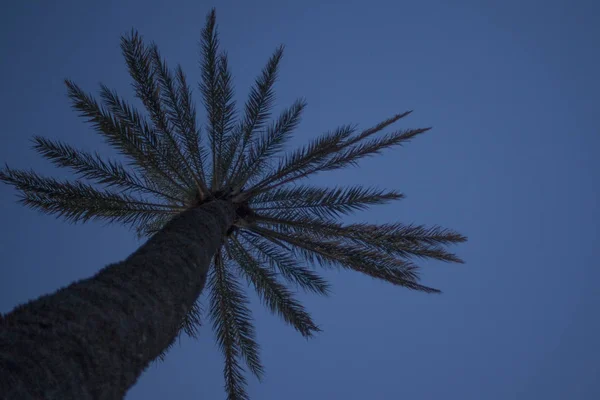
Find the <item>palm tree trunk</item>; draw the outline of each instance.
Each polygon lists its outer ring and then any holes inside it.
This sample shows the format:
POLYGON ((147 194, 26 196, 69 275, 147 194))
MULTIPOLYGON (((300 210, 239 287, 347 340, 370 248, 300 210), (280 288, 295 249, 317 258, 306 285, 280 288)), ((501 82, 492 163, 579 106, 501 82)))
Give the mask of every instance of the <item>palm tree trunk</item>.
POLYGON ((235 210, 230 202, 214 201, 196 208, 187 210, 175 218, 124 261, 107 266, 93 277, 73 283, 67 287, 18 307, 0 319, 0 399, 121 399, 147 366, 175 340, 184 317, 204 287, 211 259, 220 245, 235 216, 235 210))

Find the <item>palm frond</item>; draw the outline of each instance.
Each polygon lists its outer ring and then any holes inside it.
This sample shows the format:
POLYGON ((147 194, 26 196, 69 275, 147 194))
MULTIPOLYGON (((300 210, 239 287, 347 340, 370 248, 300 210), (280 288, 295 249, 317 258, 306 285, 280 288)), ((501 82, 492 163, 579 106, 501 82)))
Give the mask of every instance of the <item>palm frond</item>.
POLYGON ((403 195, 396 191, 362 187, 362 186, 321 188, 310 186, 300 185, 291 188, 283 187, 262 193, 251 200, 254 211, 261 213, 275 211, 291 210, 295 212, 302 212, 306 215, 324 219, 336 218, 342 215, 346 215, 359 210, 363 210, 372 205, 384 204, 390 201, 402 199, 403 195))
POLYGON ((276 228, 286 232, 292 231, 329 239, 345 240, 360 244, 405 259, 409 259, 414 256, 425 259, 434 259, 447 262, 463 263, 463 261, 454 254, 440 246, 463 242, 467 239, 456 232, 435 226, 428 228, 421 226, 405 225, 401 223, 377 225, 364 223, 345 225, 332 221, 326 221, 322 219, 304 215, 296 210, 284 210, 284 212, 272 210, 270 215, 256 214, 256 221, 276 226, 276 228))
POLYGON ((189 337, 197 339, 199 336, 199 330, 202 325, 202 308, 200 303, 198 299, 188 311, 182 323, 181 331, 182 329, 189 337))
POLYGON ((216 143, 214 147, 216 154, 215 158, 217 163, 213 167, 213 188, 216 190, 221 189, 226 178, 228 167, 235 153, 234 134, 236 107, 234 99, 234 94, 232 82, 232 75, 229 69, 227 55, 224 53, 219 55, 218 60, 218 92, 219 98, 217 102, 219 111, 218 124, 214 130, 216 143))
POLYGON ((407 111, 395 115, 381 122, 370 128, 363 130, 360 134, 355 136, 353 139, 348 141, 345 145, 353 145, 377 133, 390 126, 399 120, 411 114, 413 111, 407 111))
POLYGON ((377 247, 389 253, 406 258, 416 256, 422 258, 429 258, 447 262, 462 263, 465 262, 454 254, 449 252, 442 247, 467 241, 466 237, 452 230, 437 226, 427 227, 419 225, 392 223, 377 225, 361 223, 344 226, 346 230, 350 232, 353 240, 357 240, 369 245, 377 247))
POLYGON ((274 239, 286 242, 293 247, 295 251, 309 261, 318 263, 322 266, 339 266, 360 272, 371 277, 389 282, 393 284, 420 291, 431 293, 439 293, 439 290, 431 288, 418 284, 417 267, 412 263, 397 259, 385 253, 357 245, 349 244, 334 240, 317 239, 304 234, 289 232, 285 233, 254 226, 249 228, 267 239, 274 239))
POLYGON ((204 101, 210 126, 209 126, 213 158, 215 152, 213 147, 216 142, 214 138, 215 133, 211 131, 217 126, 219 118, 218 101, 219 96, 218 91, 218 39, 218 34, 216 31, 216 13, 214 8, 207 17, 205 26, 201 35, 201 67, 202 79, 199 85, 204 101))
MULTIPOLYGON (((386 135, 384 137, 372 139, 366 142, 358 143, 352 146, 344 146, 344 151, 339 152, 329 160, 311 171, 307 171, 300 175, 293 178, 293 180, 304 177, 316 172, 332 170, 342 168, 351 165, 355 165, 358 160, 367 156, 379 154, 383 150, 395 146, 404 144, 418 135, 427 132, 431 128, 418 128, 420 129, 399 130, 386 135)), ((283 180, 279 185, 284 184, 292 180, 283 180)))
POLYGON ((102 98, 104 104, 121 125, 132 131, 141 138, 145 147, 147 154, 153 158, 161 169, 163 175, 167 175, 182 188, 189 186, 192 182, 181 163, 172 150, 172 146, 166 145, 164 140, 150 125, 143 116, 116 93, 104 85, 101 85, 100 97, 102 98))
POLYGON ((55 141, 37 136, 33 140, 34 144, 33 148, 41 155, 53 162, 56 166, 60 167, 69 168, 83 178, 93 180, 98 183, 109 187, 117 187, 125 191, 146 193, 162 197, 172 202, 177 202, 180 200, 163 192, 150 181, 144 181, 134 174, 129 171, 120 163, 114 160, 104 160, 97 154, 92 154, 75 148, 59 141, 55 141))
POLYGON ((192 164, 201 165, 201 159, 198 153, 195 125, 189 105, 189 91, 183 75, 176 79, 165 61, 161 56, 156 44, 152 44, 149 51, 154 74, 158 82, 158 87, 151 87, 154 91, 148 102, 152 110, 151 114, 155 123, 164 134, 171 148, 182 161, 186 169, 203 196, 208 196, 208 190, 200 170, 196 171, 192 164), (172 126, 179 140, 174 135, 171 131, 172 126), (161 103, 167 107, 163 110, 161 103))
POLYGON ((249 144, 254 133, 262 129, 269 117, 275 98, 273 87, 277 77, 279 63, 283 55, 283 46, 279 46, 275 51, 264 68, 261 74, 256 80, 254 86, 251 87, 248 99, 245 105, 245 113, 240 125, 232 137, 231 151, 225 166, 226 171, 229 171, 230 177, 235 176, 242 165, 243 156, 249 144), (235 165, 230 165, 234 160, 235 157, 235 165))
POLYGON ((291 174, 295 176, 311 170, 325 161, 334 153, 340 149, 346 139, 354 133, 355 127, 348 125, 344 125, 332 131, 319 136, 319 137, 310 141, 308 145, 293 151, 285 156, 273 173, 264 178, 244 194, 245 198, 250 198, 260 193, 271 189, 270 184, 278 181, 291 174))
POLYGON ((121 122, 114 116, 98 104, 94 98, 86 93, 72 81, 65 81, 73 108, 78 111, 79 115, 86 118, 94 127, 97 132, 105 138, 106 142, 126 156, 134 167, 143 170, 143 174, 158 184, 162 191, 173 197, 179 197, 186 189, 169 175, 163 168, 162 162, 156 158, 156 154, 151 149, 153 140, 152 136, 145 137, 121 122))
POLYGON ((177 209, 169 205, 149 202, 124 193, 116 193, 105 190, 99 190, 89 185, 79 182, 69 182, 41 176, 32 171, 11 170, 8 166, 0 172, 0 180, 12 185, 21 192, 21 200, 24 204, 48 214, 60 215, 70 222, 86 221, 91 219, 104 220, 110 222, 119 222, 134 226, 150 219, 157 214, 170 214, 177 213, 177 209))
MULTIPOLYGON (((200 190, 197 176, 182 153, 178 142, 172 131, 170 122, 161 101, 169 98, 168 90, 173 89, 173 79, 172 74, 164 62, 160 58, 160 54, 154 54, 151 48, 145 46, 141 37, 137 32, 132 31, 131 35, 122 37, 121 44, 122 51, 132 77, 134 81, 133 85, 136 96, 141 100, 148 112, 156 130, 156 136, 159 140, 155 149, 162 151, 169 167, 181 180, 185 185, 196 184, 200 190)), ((106 100, 112 105, 114 96, 109 95, 106 100)), ((120 106, 116 102, 116 109, 112 111, 118 114, 120 106)), ((124 114, 125 121, 130 121, 124 114)))
POLYGON ((382 130, 410 113, 405 112, 388 119, 371 128, 367 129, 357 135, 351 136, 356 131, 354 127, 346 126, 337 129, 346 131, 345 135, 323 147, 318 146, 315 153, 314 148, 314 142, 294 153, 275 170, 252 188, 250 193, 254 195, 267 191, 293 181, 321 171, 326 171, 340 168, 350 165, 355 165, 358 160, 367 156, 380 153, 383 149, 402 144, 420 133, 426 132, 429 128, 393 132, 382 138, 372 139, 364 143, 365 139, 382 130))
POLYGON ((212 190, 217 190, 222 179, 220 175, 223 167, 222 153, 227 134, 232 127, 232 118, 234 110, 233 103, 233 90, 231 86, 231 76, 225 55, 219 55, 219 46, 218 33, 216 27, 216 13, 214 8, 207 17, 206 23, 201 36, 201 51, 202 61, 201 65, 202 79, 199 86, 203 97, 208 119, 208 134, 211 147, 212 161, 212 190))
POLYGON ((178 65, 176 70, 177 90, 179 94, 179 108, 183 114, 180 117, 183 131, 186 154, 194 163, 199 174, 201 183, 206 183, 205 160, 207 156, 206 151, 201 142, 201 135, 200 128, 197 128, 196 121, 196 110, 192 98, 192 91, 187 82, 186 77, 180 65, 178 65))
POLYGON ((299 179, 307 177, 315 173, 325 171, 329 171, 349 166, 355 166, 357 161, 365 157, 378 154, 384 149, 403 144, 416 136, 429 130, 431 128, 421 128, 423 129, 402 130, 390 133, 381 138, 370 139, 368 142, 360 142, 352 145, 348 145, 356 141, 352 139, 344 143, 337 149, 331 151, 317 162, 311 163, 308 165, 297 165, 300 167, 289 166, 290 170, 286 172, 276 172, 264 182, 258 185, 259 187, 253 189, 253 193, 256 194, 276 188, 299 179))
POLYGON ((241 235, 246 239, 246 243, 254 248, 258 260, 262 263, 269 265, 273 270, 277 270, 281 276, 291 283, 306 291, 324 295, 328 295, 330 291, 330 286, 328 282, 320 276, 311 270, 301 265, 297 258, 292 256, 289 250, 281 247, 270 242, 258 235, 248 231, 242 231, 241 235))
POLYGON ((240 165, 243 165, 234 175, 231 179, 231 185, 237 190, 241 190, 250 179, 260 175, 268 164, 269 159, 278 152, 282 150, 284 144, 291 138, 291 134, 298 125, 300 121, 302 113, 306 106, 305 99, 299 99, 290 107, 282 112, 276 121, 275 121, 268 126, 264 135, 254 138, 250 147, 246 153, 240 155, 240 165))
POLYGON ((396 240, 413 242, 419 244, 423 243, 431 245, 448 245, 452 244, 463 243, 467 241, 467 237, 453 230, 436 226, 430 227, 426 227, 422 225, 395 223, 376 225, 360 223, 351 225, 354 230, 359 231, 363 231, 366 233, 375 231, 375 236, 379 238, 382 233, 390 240, 396 240))
POLYGON ((248 252, 236 237, 230 238, 231 250, 234 259, 242 272, 252 284, 265 305, 274 313, 279 315, 305 337, 311 337, 316 332, 320 331, 302 305, 296 300, 285 286, 278 282, 274 273, 270 270, 262 266, 258 260, 249 252, 248 252))
POLYGON ((223 256, 220 252, 215 256, 214 265, 209 274, 210 300, 210 315, 219 346, 225 357, 225 366, 224 370, 227 394, 229 399, 242 399, 247 398, 245 391, 246 380, 243 375, 243 369, 238 359, 243 357, 251 371, 258 377, 262 377, 263 369, 258 355, 259 347, 255 340, 255 333, 251 315, 248 305, 248 300, 244 294, 241 287, 226 264, 223 256))

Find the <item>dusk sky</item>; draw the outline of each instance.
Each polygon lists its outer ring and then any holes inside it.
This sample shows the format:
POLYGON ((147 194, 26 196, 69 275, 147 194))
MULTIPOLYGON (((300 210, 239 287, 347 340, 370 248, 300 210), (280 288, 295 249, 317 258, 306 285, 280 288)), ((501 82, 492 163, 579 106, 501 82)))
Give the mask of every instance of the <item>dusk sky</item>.
MULTIPOLYGON (((251 399, 488 399, 600 399, 599 241, 600 121, 600 4, 597 0, 345 1, 67 1, 7 1, 0 12, 0 163, 67 179, 71 173, 53 167, 30 148, 34 134, 62 140, 82 149, 114 154, 70 107, 63 82, 67 77, 95 94, 101 81, 133 101, 129 77, 119 49, 119 37, 136 27, 148 42, 155 41, 171 65, 181 63, 191 82, 199 81, 198 36, 210 8, 215 5, 222 46, 228 51, 239 103, 277 45, 287 45, 276 89, 278 111, 303 96, 309 104, 293 144, 298 145, 341 124, 354 123, 366 128, 400 111, 415 110, 396 126, 403 128, 434 127, 410 143, 335 174, 321 174, 307 182, 315 185, 362 184, 402 191, 405 200, 353 215, 344 221, 400 222, 445 226, 469 236, 469 242, 453 248, 466 265, 421 262, 423 283, 443 290, 441 296, 412 292, 347 271, 322 272, 333 284, 332 296, 299 295, 324 332, 307 341, 253 299, 253 310, 266 376, 261 384, 248 374, 251 399)), ((89 276, 107 264, 124 259, 142 243, 125 227, 100 223, 70 224, 19 205, 14 188, 0 184, 0 312, 6 313, 19 304, 89 276)), ((125 399, 224 399, 221 355, 207 320, 197 341, 183 337, 163 362, 151 365, 125 399)), ((194 91, 198 109, 202 109, 198 90, 194 91)))

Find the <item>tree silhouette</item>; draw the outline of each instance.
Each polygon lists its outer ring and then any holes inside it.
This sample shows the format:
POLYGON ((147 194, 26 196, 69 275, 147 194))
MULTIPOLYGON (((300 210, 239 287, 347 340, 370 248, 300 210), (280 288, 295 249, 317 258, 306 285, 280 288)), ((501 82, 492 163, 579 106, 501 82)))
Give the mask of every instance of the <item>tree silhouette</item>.
POLYGON ((25 205, 73 221, 101 220, 126 224, 150 240, 125 261, 106 267, 95 276, 19 307, 5 316, 0 333, 0 362, 11 375, 1 388, 21 397, 25 394, 65 398, 111 398, 109 392, 121 397, 150 362, 165 354, 181 330, 195 337, 201 321, 198 297, 206 284, 210 302, 209 313, 219 346, 225 358, 225 388, 230 399, 247 399, 243 363, 259 378, 264 374, 243 280, 253 287, 266 307, 307 338, 320 330, 294 294, 296 288, 326 296, 330 286, 309 266, 342 267, 413 290, 434 293, 439 291, 419 283, 415 259, 433 259, 449 262, 463 262, 444 247, 467 240, 464 236, 446 228, 401 224, 342 223, 343 215, 403 198, 400 192, 356 185, 348 187, 316 187, 304 182, 314 174, 356 165, 362 159, 403 144, 429 129, 395 130, 383 135, 378 134, 410 113, 403 112, 362 131, 353 125, 343 125, 292 151, 283 151, 299 121, 307 103, 300 98, 271 121, 275 96, 273 89, 284 47, 277 48, 253 85, 243 108, 238 115, 226 53, 220 52, 214 10, 210 12, 202 33, 201 92, 208 122, 201 133, 190 87, 180 66, 171 70, 154 44, 146 45, 136 31, 122 38, 121 46, 137 97, 144 104, 144 114, 102 84, 98 101, 70 80, 65 82, 72 105, 125 159, 125 163, 42 137, 34 138, 34 149, 57 166, 72 170, 81 180, 65 181, 7 167, 0 173, 1 180, 17 188, 25 205), (71 349, 68 336, 48 336, 66 332, 65 324, 75 321, 81 313, 77 333, 82 340, 77 351, 71 349), (118 355, 138 346, 143 355, 118 355), (56 344, 36 355, 29 354, 50 342, 56 344), (35 390, 25 388, 34 381, 40 381, 35 390))

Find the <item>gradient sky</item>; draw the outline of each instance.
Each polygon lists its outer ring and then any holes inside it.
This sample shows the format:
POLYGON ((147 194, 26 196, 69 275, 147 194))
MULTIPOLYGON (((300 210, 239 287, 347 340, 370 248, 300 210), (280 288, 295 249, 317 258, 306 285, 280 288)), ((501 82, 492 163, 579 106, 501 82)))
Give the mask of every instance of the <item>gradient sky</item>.
MULTIPOLYGON (((251 83, 279 42, 287 45, 277 90, 279 108, 290 104, 297 97, 306 96, 309 106, 295 139, 298 144, 340 124, 358 123, 365 128, 401 110, 416 110, 401 127, 434 126, 433 130, 408 145, 362 163, 361 167, 315 177, 313 184, 364 184, 399 189, 408 196, 404 201, 358 214, 347 221, 414 222, 452 227, 469 236, 469 242, 455 249, 467 265, 423 263, 423 283, 443 289, 443 295, 416 294, 348 272, 328 273, 335 293, 329 298, 301 296, 324 332, 308 342, 258 305, 253 308, 267 376, 262 384, 250 377, 249 391, 254 399, 570 399, 600 399, 600 355, 598 225, 600 50, 600 2, 594 0, 552 1, 250 1, 135 1, 25 1, 5 3, 0 14, 0 162, 65 178, 69 174, 53 168, 30 149, 30 137, 40 134, 90 150, 107 150, 98 137, 70 109, 62 79, 71 78, 87 90, 96 91, 101 81, 132 99, 127 73, 119 49, 119 36, 134 27, 158 45, 171 63, 181 62, 191 81, 199 79, 197 43, 206 12, 216 3, 223 47, 228 50, 239 97, 242 102, 251 83)), ((0 312, 93 273, 105 265, 125 258, 141 243, 125 228, 100 224, 72 225, 18 205, 13 188, 0 184, 0 312)), ((126 399, 224 399, 221 358, 208 323, 197 342, 183 338, 163 363, 151 366, 129 393, 126 399)))

